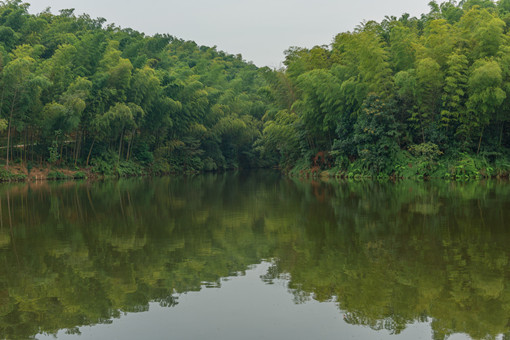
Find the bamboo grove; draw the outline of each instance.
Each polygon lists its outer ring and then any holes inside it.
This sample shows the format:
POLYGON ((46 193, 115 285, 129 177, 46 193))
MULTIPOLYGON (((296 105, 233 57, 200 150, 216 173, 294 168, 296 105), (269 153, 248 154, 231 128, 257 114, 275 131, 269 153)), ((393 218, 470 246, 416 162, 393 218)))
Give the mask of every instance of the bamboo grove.
POLYGON ((0 8, 0 98, 2 142, 0 151, 7 167, 14 162, 36 167, 45 164, 64 167, 92 166, 99 172, 135 173, 141 169, 149 167, 155 172, 176 172, 260 166, 258 156, 253 152, 252 144, 260 134, 261 120, 267 104, 257 91, 263 81, 262 74, 254 65, 243 61, 240 55, 235 56, 166 35, 147 36, 131 29, 122 29, 113 25, 105 26, 105 18, 92 19, 87 15, 76 16, 73 10, 62 10, 59 15, 53 15, 49 10, 35 15, 28 14, 29 5, 16 0, 4 2, 0 8))
POLYGON ((472 0, 457 2, 429 3, 430 11, 418 18, 405 14, 400 17, 387 17, 379 23, 372 21, 363 22, 352 31, 338 34, 330 45, 310 48, 291 47, 287 51, 283 69, 260 68, 243 60, 241 55, 232 55, 168 35, 149 36, 131 29, 118 27, 102 18, 93 19, 85 14, 76 16, 71 8, 54 15, 48 10, 35 15, 28 13, 29 5, 18 0, 0 2, 0 161, 7 169, 14 164, 27 168, 47 166, 70 168, 87 168, 99 173, 125 175, 145 172, 162 173, 278 166, 290 170, 318 173, 326 170, 343 176, 458 177, 509 175, 510 169, 509 153, 510 85, 510 1, 472 0))
POLYGON ((276 106, 266 114, 263 143, 266 149, 277 152, 281 165, 299 170, 311 167, 312 171, 320 171, 333 167, 337 172, 346 176, 378 175, 403 177, 422 176, 448 177, 494 176, 507 174, 510 167, 508 160, 510 105, 510 36, 508 31, 510 20, 510 1, 469 0, 458 3, 452 1, 441 3, 429 2, 430 12, 417 18, 404 14, 400 18, 387 17, 380 23, 370 21, 362 23, 352 32, 338 34, 330 46, 317 46, 311 49, 291 48, 286 51, 285 70, 273 74, 271 79, 276 106))

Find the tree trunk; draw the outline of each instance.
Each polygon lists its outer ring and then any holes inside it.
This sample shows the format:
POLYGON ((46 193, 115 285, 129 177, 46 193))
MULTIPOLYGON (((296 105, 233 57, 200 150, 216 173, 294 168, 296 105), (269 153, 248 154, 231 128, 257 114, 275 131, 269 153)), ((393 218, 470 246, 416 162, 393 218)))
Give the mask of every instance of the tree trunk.
POLYGON ((4 97, 5 89, 5 84, 2 88, 2 93, 0 99, 0 117, 1 117, 3 106, 4 97))
POLYGON ((90 158, 92 151, 95 141, 95 138, 94 138, 89 151, 86 161, 86 167, 88 167, 90 158))
POLYGON ((30 140, 30 146, 31 144, 30 152, 30 156, 32 163, 34 160, 34 133, 35 132, 31 131, 30 140))
POLYGON ((63 150, 64 142, 62 142, 60 148, 60 156, 58 162, 59 166, 62 162, 63 156, 63 150))
POLYGON ((124 129, 123 127, 121 134, 119 143, 119 147, 118 156, 120 162, 121 156, 122 144, 124 133, 124 129))
POLYGON ((130 140, 128 144, 128 148, 126 157, 126 161, 129 161, 130 155, 132 149, 132 145, 134 140, 135 132, 136 132, 134 128, 132 131, 132 134, 130 140))
POLYGON ((8 126, 7 146, 7 150, 6 165, 8 169, 9 167, 9 162, 10 142, 11 126, 13 114, 15 103, 16 98, 17 94, 17 91, 15 91, 12 102, 11 109, 9 117, 8 126))
POLYGON ((27 127, 25 133, 25 140, 23 149, 24 153, 24 162, 26 166, 27 164, 27 160, 28 160, 27 156, 28 148, 29 131, 29 127, 27 127))
POLYGON ((484 128, 483 126, 480 137, 477 151, 477 154, 478 156, 480 151, 482 139, 483 137, 484 128))
POLYGON ((506 123, 502 122, 501 125, 500 135, 499 140, 499 147, 503 146, 502 145, 503 134, 504 128, 504 124, 506 123))
POLYGON ((425 139, 424 130, 423 123, 420 117, 421 132, 422 134, 422 143, 425 143, 425 139))
POLYGON ((82 131, 79 131, 77 137, 77 139, 74 158, 74 165, 77 166, 77 160, 79 157, 81 147, 82 139, 83 134, 82 131))
POLYGON ((6 167, 9 168, 9 162, 10 140, 10 129, 11 131, 10 124, 11 119, 9 119, 8 127, 7 142, 7 146, 6 151, 7 149, 6 160, 6 167))

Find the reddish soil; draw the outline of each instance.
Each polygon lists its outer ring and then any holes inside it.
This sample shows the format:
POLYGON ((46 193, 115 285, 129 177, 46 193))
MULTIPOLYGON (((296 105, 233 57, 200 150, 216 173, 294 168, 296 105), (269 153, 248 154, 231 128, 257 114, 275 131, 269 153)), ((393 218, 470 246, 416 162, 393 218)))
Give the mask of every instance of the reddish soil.
POLYGON ((4 169, 7 170, 13 174, 23 174, 27 176, 25 181, 29 182, 42 181, 48 180, 48 175, 52 172, 59 172, 69 177, 69 178, 73 178, 77 172, 81 172, 87 174, 87 177, 92 177, 88 169, 80 169, 75 171, 67 169, 57 168, 52 168, 49 164, 42 167, 36 167, 32 168, 29 172, 25 165, 17 164, 13 164, 8 168, 4 166, 4 169))

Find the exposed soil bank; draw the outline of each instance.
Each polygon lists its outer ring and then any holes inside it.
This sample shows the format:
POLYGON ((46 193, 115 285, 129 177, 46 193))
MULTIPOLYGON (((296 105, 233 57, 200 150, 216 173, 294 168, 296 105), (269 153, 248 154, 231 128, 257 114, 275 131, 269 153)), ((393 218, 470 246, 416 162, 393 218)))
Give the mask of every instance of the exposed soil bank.
POLYGON ((82 179, 93 178, 99 177, 94 173, 90 169, 80 168, 74 170, 63 168, 54 167, 49 165, 42 167, 34 167, 29 169, 25 165, 15 164, 8 167, 5 166, 0 168, 0 182, 28 182, 46 180, 82 179))

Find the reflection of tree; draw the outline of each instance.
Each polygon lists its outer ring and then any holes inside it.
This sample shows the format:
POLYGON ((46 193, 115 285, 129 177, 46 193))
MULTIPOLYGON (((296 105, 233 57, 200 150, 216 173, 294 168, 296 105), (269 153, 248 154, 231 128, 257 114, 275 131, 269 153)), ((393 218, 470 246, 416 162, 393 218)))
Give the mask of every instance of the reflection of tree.
POLYGON ((322 184, 327 193, 329 205, 313 204, 313 189, 306 183, 296 182, 297 186, 302 189, 309 208, 295 219, 305 221, 306 238, 296 240, 291 246, 276 254, 280 259, 293 259, 289 261, 279 261, 275 272, 289 272, 291 277, 290 288, 299 287, 321 301, 336 298, 340 308, 346 312, 345 321, 354 324, 366 325, 376 329, 386 329, 398 334, 410 323, 431 317, 434 337, 442 339, 455 332, 469 333, 473 338, 485 338, 508 332, 510 319, 509 254, 507 243, 509 232, 504 229, 504 222, 510 218, 510 193, 508 185, 491 183, 456 184, 404 183, 393 184, 367 183, 344 183, 333 185, 322 184))
POLYGON ((250 265, 270 256, 270 244, 259 245, 263 236, 264 201, 261 197, 267 190, 254 180, 247 180, 241 176, 212 175, 193 179, 168 179, 138 180, 70 185, 55 185, 3 188, 6 193, 1 194, 0 255, 0 334, 7 338, 29 338, 40 332, 54 333, 61 329, 76 332, 77 326, 108 322, 126 312, 138 312, 148 310, 150 300, 168 307, 178 304, 175 294, 200 289, 203 284, 220 286, 220 278, 243 272, 250 265), (8 216, 12 216, 13 238, 11 243, 8 216))
POLYGON ((148 309, 150 300, 168 307, 178 304, 177 294, 222 284, 220 278, 244 272, 251 265, 274 257, 273 266, 260 278, 269 284, 282 277, 289 279, 288 288, 294 295, 297 304, 312 299, 337 302, 346 322, 399 333, 410 323, 432 319, 434 338, 442 339, 455 332, 467 333, 476 339, 509 333, 510 308, 508 232, 503 225, 509 218, 510 189, 506 184, 492 182, 460 185, 448 183, 309 183, 281 179, 278 174, 264 172, 260 174, 215 175, 175 179, 169 178, 74 184, 0 187, 0 334, 8 338, 29 338, 40 332, 54 333, 61 329, 77 333, 79 326, 107 322, 125 312, 140 312, 148 309))

